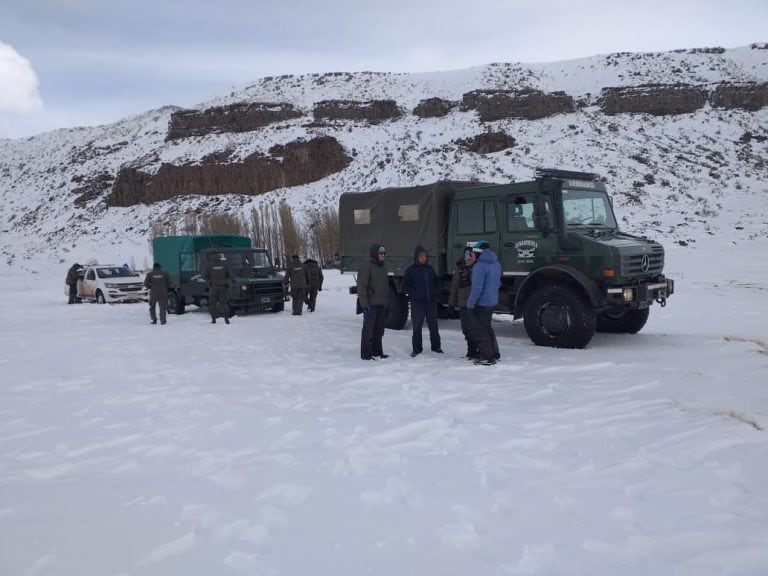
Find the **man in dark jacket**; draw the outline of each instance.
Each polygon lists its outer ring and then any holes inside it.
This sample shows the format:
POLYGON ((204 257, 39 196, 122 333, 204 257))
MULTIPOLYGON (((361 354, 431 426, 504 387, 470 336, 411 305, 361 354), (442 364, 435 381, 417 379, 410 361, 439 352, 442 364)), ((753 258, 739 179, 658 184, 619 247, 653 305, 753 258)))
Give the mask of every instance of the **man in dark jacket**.
POLYGON ((306 260, 304 264, 307 270, 308 280, 308 286, 306 300, 309 312, 314 312, 315 310, 317 295, 318 291, 322 291, 323 275, 322 270, 317 261, 311 258, 306 260))
POLYGON ((166 324, 168 295, 169 290, 172 288, 172 281, 169 273, 163 269, 159 263, 154 263, 153 268, 145 277, 144 284, 145 288, 149 289, 149 311, 152 324, 157 324, 156 305, 159 306, 161 326, 166 324))
POLYGON ((467 302, 471 288, 471 270, 476 260, 472 246, 468 246, 464 251, 462 258, 456 262, 449 292, 448 306, 454 308, 459 308, 460 314, 461 329, 467 344, 467 348, 466 359, 473 359, 478 356, 477 347, 474 341, 473 336, 471 322, 471 314, 468 313, 467 302))
POLYGON ((478 254, 477 260, 473 267, 472 274, 471 290, 467 301, 467 307, 473 315, 474 339, 481 357, 476 358, 474 363, 484 365, 494 365, 500 356, 495 333, 491 324, 493 312, 498 303, 498 294, 500 286, 501 268, 497 258, 487 241, 477 241, 473 250, 478 254))
POLYGON ((292 303, 292 315, 302 315, 303 308, 306 294, 309 283, 309 277, 307 269, 301 262, 298 255, 293 255, 290 264, 285 273, 284 280, 284 290, 286 294, 290 287, 292 303))
POLYGON ((423 246, 417 245, 414 250, 414 262, 405 270, 403 278, 403 290, 408 296, 410 301, 413 331, 412 336, 412 358, 418 355, 423 351, 422 342, 422 330, 425 318, 429 329, 431 350, 437 353, 442 353, 437 317, 439 288, 440 286, 439 279, 434 269, 428 262, 428 252, 423 246))
POLYGON ((378 244, 372 244, 369 251, 370 259, 359 268, 357 279, 357 291, 359 304, 363 315, 363 326, 361 336, 361 359, 366 360, 373 360, 377 357, 382 358, 388 357, 383 351, 383 339, 386 310, 389 300, 389 284, 388 271, 384 263, 386 251, 384 247, 378 244))
POLYGON ((207 262, 201 274, 208 284, 209 294, 209 300, 208 304, 210 313, 212 318, 211 323, 216 323, 217 316, 223 316, 226 324, 230 323, 229 318, 230 314, 227 294, 231 284, 231 277, 226 257, 222 252, 207 262))
POLYGON ((75 304, 77 301, 77 283, 80 278, 80 269, 81 267, 79 263, 74 263, 69 269, 66 276, 66 283, 68 286, 68 304, 75 304))

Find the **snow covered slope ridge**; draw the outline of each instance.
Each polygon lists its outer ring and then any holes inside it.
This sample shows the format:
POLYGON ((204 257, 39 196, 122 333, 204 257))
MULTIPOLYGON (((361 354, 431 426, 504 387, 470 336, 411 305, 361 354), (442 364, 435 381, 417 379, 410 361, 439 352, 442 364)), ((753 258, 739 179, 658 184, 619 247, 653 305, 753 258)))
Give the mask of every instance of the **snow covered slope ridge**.
POLYGON ((497 63, 459 71, 411 74, 361 72, 268 77, 187 111, 168 106, 106 126, 60 130, 24 139, 0 140, 0 266, 39 271, 82 254, 121 262, 149 255, 148 231, 152 222, 175 220, 196 209, 247 213, 264 202, 287 201, 306 219, 319 207, 335 205, 341 192, 426 183, 442 179, 474 179, 499 182, 530 179, 537 165, 593 171, 606 175, 623 229, 691 247, 704 235, 716 235, 737 243, 768 235, 768 43, 758 43, 736 49, 694 49, 660 53, 621 53, 548 64, 497 63))

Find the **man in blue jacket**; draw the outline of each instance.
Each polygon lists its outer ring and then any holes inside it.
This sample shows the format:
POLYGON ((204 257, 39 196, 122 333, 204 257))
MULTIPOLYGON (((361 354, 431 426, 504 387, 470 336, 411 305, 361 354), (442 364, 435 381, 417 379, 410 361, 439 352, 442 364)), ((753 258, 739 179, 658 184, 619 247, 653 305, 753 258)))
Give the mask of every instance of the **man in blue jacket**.
POLYGON ((403 278, 403 290, 410 298, 413 333, 412 338, 412 358, 423 352, 422 331, 425 317, 429 328, 431 351, 442 354, 441 341, 438 329, 437 314, 439 287, 439 279, 434 269, 428 262, 428 252, 423 246, 417 245, 414 250, 414 263, 405 270, 403 278))
POLYGON ((471 290, 467 302, 467 308, 474 316, 473 325, 475 343, 480 354, 479 358, 475 359, 474 363, 481 365, 494 365, 500 356, 496 337, 491 324, 493 312, 498 303, 498 295, 501 277, 501 267, 495 254, 487 241, 482 240, 475 243, 473 250, 478 254, 477 260, 472 269, 471 280, 471 290))

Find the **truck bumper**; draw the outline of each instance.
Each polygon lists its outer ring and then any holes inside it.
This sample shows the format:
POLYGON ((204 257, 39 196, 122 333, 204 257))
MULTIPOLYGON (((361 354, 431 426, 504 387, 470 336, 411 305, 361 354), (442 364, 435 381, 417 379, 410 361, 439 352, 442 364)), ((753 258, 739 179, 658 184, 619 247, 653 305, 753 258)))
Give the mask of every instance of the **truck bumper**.
POLYGON ((674 280, 666 278, 662 278, 657 281, 631 284, 620 286, 612 286, 605 289, 605 301, 611 307, 648 308, 655 300, 662 306, 666 306, 666 299, 674 293, 674 280))

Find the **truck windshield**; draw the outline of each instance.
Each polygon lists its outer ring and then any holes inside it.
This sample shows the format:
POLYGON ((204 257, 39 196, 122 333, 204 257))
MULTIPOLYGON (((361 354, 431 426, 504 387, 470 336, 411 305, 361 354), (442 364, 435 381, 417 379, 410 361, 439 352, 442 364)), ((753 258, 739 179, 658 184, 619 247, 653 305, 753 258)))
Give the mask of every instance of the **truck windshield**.
POLYGON ((566 226, 571 227, 584 226, 605 227, 613 229, 617 228, 615 217, 607 195, 604 191, 596 190, 584 190, 562 189, 562 200, 564 219, 566 226))
POLYGON ((272 266, 266 251, 240 251, 238 252, 229 252, 225 254, 230 268, 234 270, 256 268, 267 268, 272 266))

